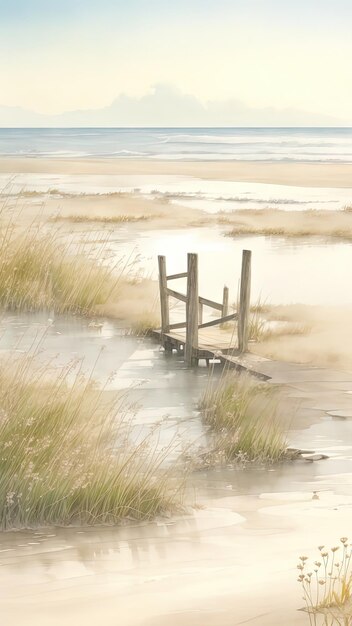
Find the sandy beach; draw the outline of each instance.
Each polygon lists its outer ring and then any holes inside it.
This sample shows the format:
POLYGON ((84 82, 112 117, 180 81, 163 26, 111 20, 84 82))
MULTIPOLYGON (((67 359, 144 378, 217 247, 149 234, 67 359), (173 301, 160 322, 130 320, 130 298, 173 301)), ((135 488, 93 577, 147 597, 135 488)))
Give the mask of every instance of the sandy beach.
POLYGON ((310 187, 335 187, 348 188, 352 186, 352 164, 338 163, 296 163, 238 162, 222 162, 172 161, 125 159, 88 159, 28 158, 9 157, 0 159, 0 173, 34 173, 83 174, 146 175, 167 175, 186 176, 211 180, 241 181, 310 187))

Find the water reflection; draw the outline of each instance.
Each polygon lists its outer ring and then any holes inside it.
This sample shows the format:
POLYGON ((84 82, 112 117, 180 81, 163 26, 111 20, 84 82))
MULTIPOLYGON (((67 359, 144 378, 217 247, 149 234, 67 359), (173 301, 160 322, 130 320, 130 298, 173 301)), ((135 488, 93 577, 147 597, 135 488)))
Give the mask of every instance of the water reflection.
POLYGON ((11 351, 18 355, 36 353, 38 362, 51 363, 51 367, 63 367, 75 359, 82 359, 82 370, 84 374, 105 385, 107 391, 128 391, 128 398, 135 427, 134 436, 137 441, 148 435, 156 424, 161 424, 156 434, 158 448, 170 447, 170 462, 192 443, 197 446, 204 445, 206 436, 197 408, 199 400, 207 385, 209 370, 204 366, 189 371, 180 357, 165 358, 158 344, 147 338, 138 338, 125 335, 125 329, 111 321, 104 321, 102 329, 90 328, 88 320, 51 315, 49 322, 47 314, 3 315, 0 324, 0 350, 6 352, 11 351))
MULTIPOLYGON (((252 295, 253 300, 260 298, 275 304, 300 303, 314 305, 340 305, 352 303, 352 292, 346 289, 349 279, 349 268, 352 264, 352 247, 349 242, 327 240, 322 238, 291 239, 280 237, 246 236, 234 238, 225 237, 226 228, 214 225, 210 227, 137 232, 127 226, 107 235, 107 231, 74 229, 70 235, 70 242, 77 241, 89 253, 96 238, 109 239, 105 252, 108 263, 113 259, 130 259, 132 271, 157 280, 157 254, 166 255, 168 273, 178 273, 186 270, 187 252, 196 252, 199 256, 199 288, 202 296, 221 301, 223 285, 228 285, 230 292, 230 302, 236 302, 239 284, 242 249, 253 250, 252 295)), ((182 291, 185 287, 183 281, 175 281, 173 287, 182 291)))

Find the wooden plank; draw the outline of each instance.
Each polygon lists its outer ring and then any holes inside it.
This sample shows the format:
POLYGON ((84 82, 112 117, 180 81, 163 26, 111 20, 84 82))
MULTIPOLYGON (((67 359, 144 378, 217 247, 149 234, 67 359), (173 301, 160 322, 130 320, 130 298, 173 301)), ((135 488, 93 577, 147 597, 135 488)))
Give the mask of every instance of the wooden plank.
POLYGON ((187 278, 187 272, 182 272, 177 274, 169 275, 166 277, 168 281, 169 280, 173 280, 183 278, 187 278))
POLYGON ((198 327, 199 329, 208 327, 215 326, 228 322, 232 320, 236 320, 238 317, 237 313, 234 313, 208 322, 203 324, 200 324, 198 327))
POLYGON ((179 323, 175 323, 170 325, 169 328, 170 330, 177 329, 186 328, 186 322, 183 322, 179 323))
POLYGON ((200 303, 214 309, 222 311, 223 307, 223 304, 221 304, 203 297, 199 296, 199 303, 200 303))
MULTIPOLYGON (((199 329, 198 340, 199 347, 202 345, 211 345, 215 348, 234 349, 234 334, 233 330, 227 332, 222 330, 218 327, 213 327, 213 329, 199 329)), ((166 337, 185 344, 186 338, 186 333, 182 330, 170 330, 166 335, 166 337)), ((162 330, 157 330, 152 333, 159 338, 162 330)), ((237 340, 236 345, 237 347, 237 340)))
POLYGON ((220 355, 219 358, 222 363, 226 366, 235 368, 237 371, 249 373, 251 375, 261 380, 266 381, 272 378, 269 374, 259 370, 261 370, 260 363, 252 362, 254 363, 243 361, 240 356, 232 355, 220 355))
POLYGON ((159 278, 160 304, 161 310, 161 324, 162 332, 165 333, 169 330, 169 304, 167 292, 166 266, 166 260, 165 256, 160 255, 158 256, 159 278))
POLYGON ((187 296, 179 292, 173 290, 169 288, 167 288, 166 291, 167 295, 187 303, 187 296))
POLYGON ((247 250, 243 250, 242 257, 242 267, 241 274, 240 295, 239 314, 238 331, 238 345, 240 354, 248 350, 248 336, 249 326, 250 304, 251 276, 251 251, 247 250))
POLYGON ((196 356, 198 348, 198 308, 199 304, 198 291, 198 255, 190 252, 187 256, 188 260, 187 271, 188 275, 187 286, 187 293, 186 316, 187 324, 186 328, 185 361, 188 366, 192 366, 198 361, 196 356))

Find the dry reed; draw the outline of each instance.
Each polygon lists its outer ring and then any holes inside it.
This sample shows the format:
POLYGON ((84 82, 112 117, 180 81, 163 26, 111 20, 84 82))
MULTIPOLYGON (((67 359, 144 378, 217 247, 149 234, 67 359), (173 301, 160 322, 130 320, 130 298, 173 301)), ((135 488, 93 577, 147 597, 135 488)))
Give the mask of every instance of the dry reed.
POLYGON ((250 376, 232 374, 228 373, 219 381, 210 381, 206 392, 201 403, 205 421, 216 436, 215 441, 216 449, 222 452, 225 461, 239 458, 243 460, 263 462, 275 462, 285 458, 287 446, 284 434, 284 427, 279 417, 279 399, 277 389, 266 383, 255 381, 250 376))
MULTIPOLYGON (((106 303, 109 299, 118 297, 118 289, 123 269, 120 263, 102 265, 100 258, 87 258, 80 254, 71 254, 71 243, 60 241, 58 233, 41 234, 39 230, 31 228, 25 233, 18 234, 11 223, 4 223, 0 232, 0 307, 5 310, 31 311, 46 310, 64 313, 88 315, 96 313, 97 307, 106 303)), ((104 241, 100 246, 104 248, 104 241)))
POLYGON ((352 622, 352 544, 348 542, 348 538, 342 537, 339 545, 328 549, 323 546, 318 546, 319 554, 314 562, 310 563, 307 556, 300 556, 297 568, 299 572, 298 581, 302 587, 305 604, 304 610, 308 613, 311 626, 316 626, 320 624, 324 626, 331 626, 335 625, 350 626, 352 622))
POLYGON ((98 223, 110 225, 122 223, 133 223, 143 221, 148 221, 156 218, 160 216, 156 215, 135 215, 119 214, 121 215, 109 216, 98 216, 76 215, 62 216, 58 215, 50 219, 51 222, 64 222, 89 224, 92 223, 98 223))
POLYGON ((125 396, 119 396, 98 388, 91 379, 86 380, 81 376, 79 363, 72 363, 61 369, 50 368, 50 364, 38 365, 32 356, 10 363, 2 363, 0 371, 0 496, 2 504, 0 508, 0 527, 4 529, 56 525, 78 524, 82 525, 118 523, 123 518, 146 519, 174 509, 180 502, 180 484, 170 469, 161 469, 166 452, 157 453, 149 437, 136 444, 130 407, 125 396))

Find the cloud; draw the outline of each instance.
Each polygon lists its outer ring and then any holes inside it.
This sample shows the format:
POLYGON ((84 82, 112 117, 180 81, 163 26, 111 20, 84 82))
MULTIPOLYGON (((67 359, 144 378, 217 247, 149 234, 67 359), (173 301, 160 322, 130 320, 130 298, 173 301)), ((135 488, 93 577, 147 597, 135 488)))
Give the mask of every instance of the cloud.
POLYGON ((0 106, 0 127, 199 127, 215 127, 228 126, 233 127, 288 126, 338 126, 347 125, 345 120, 292 108, 278 109, 271 107, 261 108, 251 107, 238 99, 208 101, 204 104, 194 96, 185 94, 170 84, 157 84, 149 93, 139 98, 121 95, 105 108, 73 111, 57 115, 44 115, 16 107, 0 106))

